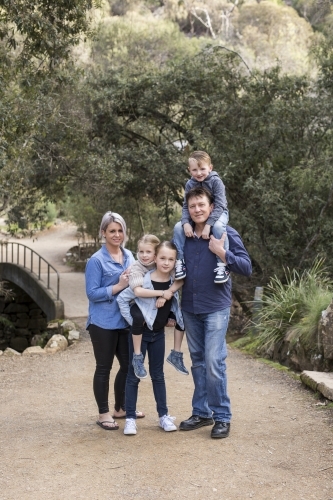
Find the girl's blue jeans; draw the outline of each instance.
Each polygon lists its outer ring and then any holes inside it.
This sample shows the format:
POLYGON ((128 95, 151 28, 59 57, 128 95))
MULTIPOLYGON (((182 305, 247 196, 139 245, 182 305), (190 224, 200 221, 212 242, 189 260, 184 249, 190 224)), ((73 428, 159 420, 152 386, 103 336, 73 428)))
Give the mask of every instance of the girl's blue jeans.
MULTIPOLYGON (((179 222, 174 226, 173 241, 177 249, 177 259, 184 259, 184 249, 186 238, 182 224, 179 222)), ((215 238, 221 239, 222 235, 226 232, 226 227, 229 220, 229 216, 228 211, 224 211, 219 219, 215 223, 212 228, 212 232, 215 238)), ((224 243, 224 249, 227 250, 229 249, 229 242, 227 236, 224 243)), ((217 256, 218 263, 223 261, 217 256)))
MULTIPOLYGON (((166 388, 163 368, 164 364, 165 348, 165 336, 164 329, 154 332, 145 327, 143 333, 141 347, 141 351, 145 360, 147 352, 149 363, 149 373, 152 381, 153 389, 158 414, 160 418, 168 413, 166 399, 166 388)), ((131 334, 129 340, 129 355, 130 363, 126 383, 125 396, 126 418, 131 418, 136 419, 136 408, 138 392, 138 388, 140 380, 135 376, 132 364, 133 352, 133 344, 131 334)))

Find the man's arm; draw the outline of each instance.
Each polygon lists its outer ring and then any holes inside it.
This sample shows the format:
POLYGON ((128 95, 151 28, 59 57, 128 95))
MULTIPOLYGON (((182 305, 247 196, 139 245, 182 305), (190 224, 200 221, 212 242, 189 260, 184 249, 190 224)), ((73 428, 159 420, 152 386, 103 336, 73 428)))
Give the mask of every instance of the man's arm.
POLYGON ((223 234, 221 239, 216 239, 212 234, 209 243, 209 249, 221 259, 229 267, 230 271, 246 276, 250 276, 252 272, 252 266, 250 257, 239 235, 232 227, 232 231, 228 231, 229 246, 229 250, 224 250, 224 243, 227 233, 223 234))

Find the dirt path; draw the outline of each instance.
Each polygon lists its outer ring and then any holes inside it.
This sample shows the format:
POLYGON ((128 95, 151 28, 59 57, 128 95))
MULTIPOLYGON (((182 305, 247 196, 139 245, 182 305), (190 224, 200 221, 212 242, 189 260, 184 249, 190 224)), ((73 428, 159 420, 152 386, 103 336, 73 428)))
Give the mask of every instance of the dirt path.
MULTIPOLYGON (((139 408, 145 411, 147 416, 138 422, 138 434, 134 436, 123 436, 124 421, 119 419, 120 431, 105 432, 95 424, 96 410, 92 392, 92 375, 94 368, 92 349, 88 336, 84 334, 83 341, 61 354, 39 358, 0 359, 1 422, 0 429, 0 500, 37 499, 57 500, 64 499, 115 500, 121 498, 168 500, 193 498, 204 499, 255 499, 328 500, 333 498, 332 423, 329 411, 315 406, 316 401, 313 395, 288 376, 231 349, 228 363, 230 392, 233 409, 233 418, 230 438, 223 440, 211 440, 208 427, 190 432, 164 433, 157 425, 157 418, 150 381, 142 381, 139 393, 139 408)), ((167 363, 165 367, 170 414, 177 416, 177 423, 191 414, 192 379, 178 374, 167 363)), ((170 330, 167 334, 167 345, 171 348, 172 334, 170 330)), ((186 349, 185 358, 189 366, 189 357, 186 349)))
MULTIPOLYGON (((229 391, 231 396, 233 415, 230 438, 223 440, 211 440, 208 427, 196 431, 165 433, 157 425, 157 418, 150 380, 141 382, 139 394, 139 409, 145 411, 147 416, 138 422, 138 434, 134 436, 123 436, 124 421, 119 419, 120 431, 105 432, 95 424, 97 413, 92 391, 92 376, 94 369, 94 359, 89 338, 84 329, 85 318, 77 318, 83 333, 81 341, 63 353, 40 358, 20 357, 16 359, 0 358, 0 500, 60 500, 65 499, 106 500, 131 499, 148 500, 203 499, 236 500, 249 498, 271 500, 333 500, 333 440, 331 411, 318 406, 314 395, 288 376, 231 349, 228 360, 229 391)), ((165 367, 170 414, 177 417, 176 423, 190 416, 193 385, 191 377, 181 376, 167 363, 165 367)), ((172 331, 167 331, 167 349, 172 347, 172 331)), ((188 351, 185 343, 185 363, 190 366, 188 351)), ((112 384, 116 367, 112 371, 112 384)), ((65 273, 70 277, 76 273, 65 273)))

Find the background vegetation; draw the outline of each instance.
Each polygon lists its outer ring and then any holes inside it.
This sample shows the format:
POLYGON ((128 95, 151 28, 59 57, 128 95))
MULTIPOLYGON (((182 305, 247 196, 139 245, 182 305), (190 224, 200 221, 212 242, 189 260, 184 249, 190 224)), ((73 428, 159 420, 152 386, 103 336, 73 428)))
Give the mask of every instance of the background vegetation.
POLYGON ((232 224, 241 234, 253 260, 254 274, 249 282, 235 283, 235 292, 242 301, 252 295, 253 286, 269 282, 271 275, 284 280, 284 266, 301 272, 311 266, 316 257, 325 258, 328 269, 332 275, 333 251, 332 79, 333 75, 332 10, 330 3, 307 0, 288 2, 264 0, 259 3, 251 0, 164 1, 112 0, 99 3, 86 0, 58 1, 2 0, 0 4, 0 212, 33 222, 43 218, 49 202, 56 203, 93 237, 97 234, 101 215, 108 209, 121 212, 130 227, 130 246, 133 250, 140 233, 151 231, 168 238, 180 212, 183 186, 187 178, 186 159, 191 150, 206 149, 226 185, 232 224))

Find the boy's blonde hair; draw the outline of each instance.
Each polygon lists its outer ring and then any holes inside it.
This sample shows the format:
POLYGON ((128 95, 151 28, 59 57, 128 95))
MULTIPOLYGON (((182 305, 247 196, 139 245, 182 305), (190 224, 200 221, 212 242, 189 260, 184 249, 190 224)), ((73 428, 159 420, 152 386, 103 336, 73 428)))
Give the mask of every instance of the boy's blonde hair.
POLYGON ((208 165, 212 165, 210 156, 205 152, 203 151, 195 151, 189 156, 188 160, 193 159, 197 162, 200 167, 201 165, 201 163, 207 163, 208 165))
POLYGON ((143 236, 138 240, 137 247, 139 251, 139 247, 140 243, 145 244, 151 244, 154 248, 156 252, 156 248, 160 243, 160 241, 158 237, 152 234, 148 234, 143 236))

